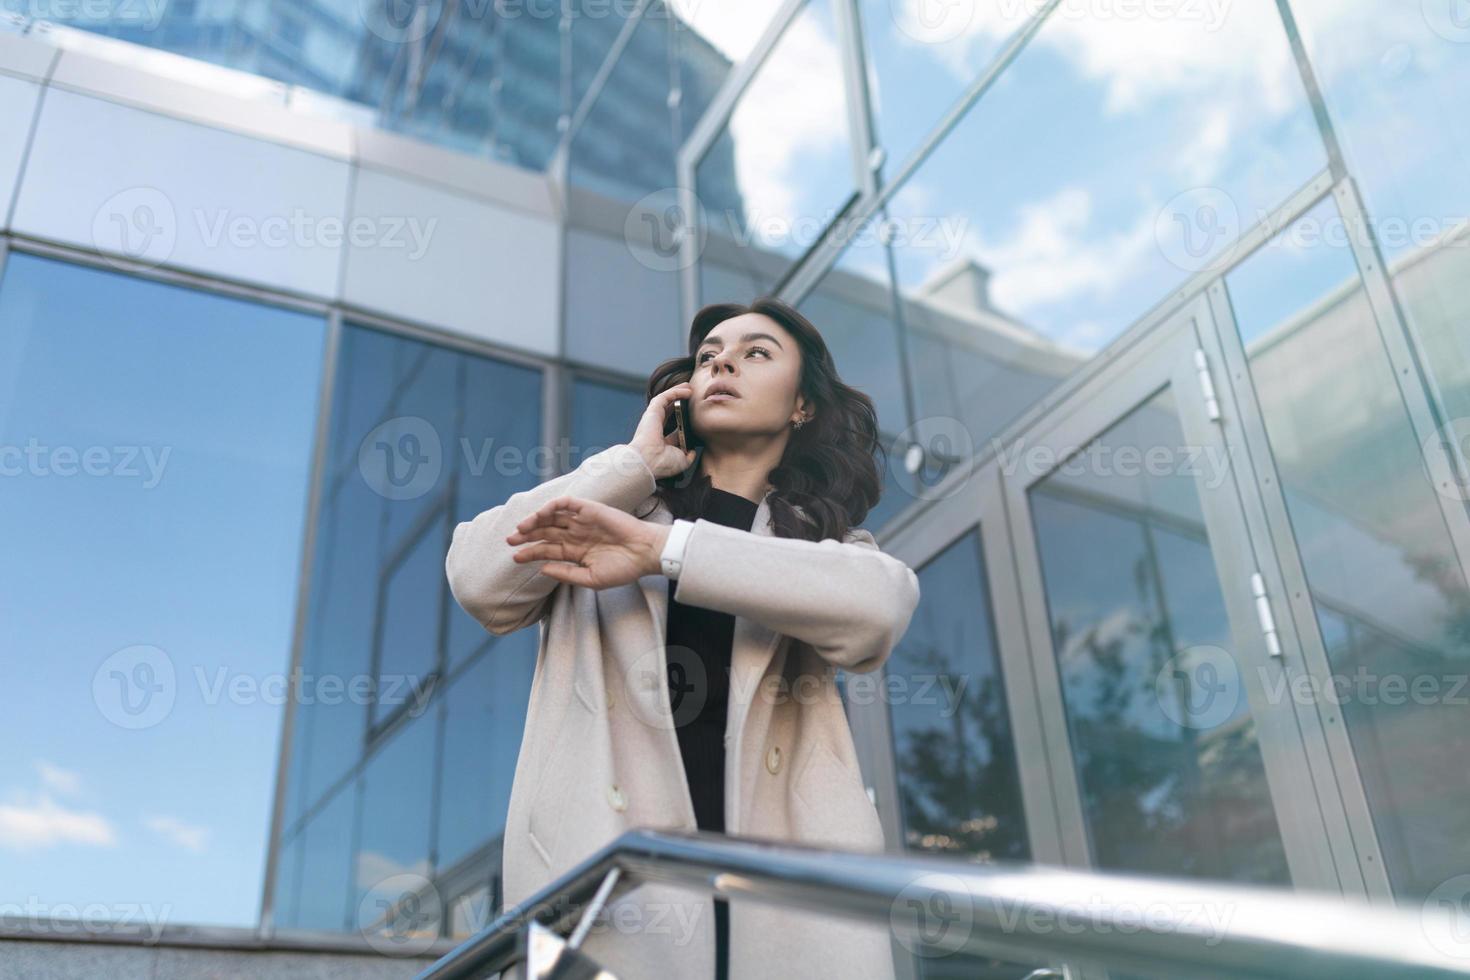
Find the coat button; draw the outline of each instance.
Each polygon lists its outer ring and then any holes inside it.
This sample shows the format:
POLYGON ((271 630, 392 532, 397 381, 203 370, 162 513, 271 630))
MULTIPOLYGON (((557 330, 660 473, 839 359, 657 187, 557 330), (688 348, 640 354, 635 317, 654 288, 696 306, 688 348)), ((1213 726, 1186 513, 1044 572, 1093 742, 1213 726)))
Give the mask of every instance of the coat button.
POLYGON ((621 812, 625 810, 627 805, 627 800, 621 789, 615 784, 608 786, 607 797, 610 806, 615 810, 621 812))
POLYGON ((773 744, 768 751, 766 758, 766 767, 770 773, 775 774, 779 771, 781 764, 781 752, 779 746, 773 744))

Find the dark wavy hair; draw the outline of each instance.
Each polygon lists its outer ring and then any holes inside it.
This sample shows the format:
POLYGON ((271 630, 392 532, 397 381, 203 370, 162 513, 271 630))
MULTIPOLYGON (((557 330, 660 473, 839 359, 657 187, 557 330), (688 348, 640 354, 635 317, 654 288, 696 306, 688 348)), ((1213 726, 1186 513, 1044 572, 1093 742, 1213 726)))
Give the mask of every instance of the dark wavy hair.
MULTIPOLYGON (((811 407, 812 420, 792 430, 782 460, 766 477, 773 487, 769 502, 775 536, 818 541, 829 538, 842 541, 850 529, 859 525, 879 500, 883 485, 878 454, 882 451, 875 407, 871 397, 841 381, 828 347, 815 326, 791 305, 773 296, 761 296, 748 305, 721 303, 706 305, 695 314, 689 331, 688 354, 661 363, 653 371, 646 386, 648 399, 677 384, 690 380, 695 370, 695 354, 712 328, 729 319, 747 313, 763 314, 778 323, 797 340, 802 356, 800 390, 811 407)), ((655 496, 663 501, 675 518, 691 519, 702 513, 712 482, 702 471, 703 450, 697 447, 695 464, 682 473, 656 481, 655 496)))

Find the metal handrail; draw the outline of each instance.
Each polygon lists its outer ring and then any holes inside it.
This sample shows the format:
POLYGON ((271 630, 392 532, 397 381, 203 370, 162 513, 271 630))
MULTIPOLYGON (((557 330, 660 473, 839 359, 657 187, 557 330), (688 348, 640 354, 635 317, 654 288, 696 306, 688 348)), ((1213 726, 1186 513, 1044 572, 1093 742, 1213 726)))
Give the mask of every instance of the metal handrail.
POLYGON ((556 929, 565 927, 582 909, 600 906, 609 889, 599 887, 612 871, 620 894, 647 882, 705 890, 721 897, 750 900, 885 923, 908 949, 928 947, 1036 964, 1071 964, 1175 978, 1252 978, 1414 980, 1470 977, 1470 943, 1445 951, 1450 931, 1432 931, 1427 917, 1330 895, 1019 864, 978 865, 939 857, 851 853, 709 833, 632 830, 623 834, 434 963, 417 980, 471 980, 505 968, 519 959, 522 933, 534 922, 556 929))

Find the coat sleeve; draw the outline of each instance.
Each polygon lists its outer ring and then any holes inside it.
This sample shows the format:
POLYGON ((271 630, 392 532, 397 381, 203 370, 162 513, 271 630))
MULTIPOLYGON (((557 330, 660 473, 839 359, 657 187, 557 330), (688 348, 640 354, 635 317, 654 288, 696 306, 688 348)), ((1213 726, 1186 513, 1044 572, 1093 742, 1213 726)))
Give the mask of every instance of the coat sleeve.
POLYGON ((679 602, 746 617, 811 646, 823 659, 857 674, 877 670, 906 631, 920 595, 917 576, 904 562, 881 551, 869 530, 852 529, 843 543, 829 538, 818 542, 761 535, 699 518, 687 538, 674 598, 679 602))
POLYGON ((656 490, 655 476, 639 451, 623 442, 586 458, 575 470, 545 482, 532 489, 515 493, 506 501, 456 525, 444 565, 451 592, 463 609, 492 633, 503 635, 540 621, 548 611, 557 580, 538 572, 547 562, 516 563, 512 555, 521 548, 504 541, 520 522, 550 501, 564 495, 593 500, 630 512, 656 490))

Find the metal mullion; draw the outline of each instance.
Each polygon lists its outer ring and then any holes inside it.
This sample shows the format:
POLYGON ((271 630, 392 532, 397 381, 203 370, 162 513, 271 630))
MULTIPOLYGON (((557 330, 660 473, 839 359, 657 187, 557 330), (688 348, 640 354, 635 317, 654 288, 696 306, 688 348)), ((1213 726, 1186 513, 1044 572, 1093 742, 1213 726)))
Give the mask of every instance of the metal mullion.
POLYGON ((591 111, 631 39, 634 32, 641 23, 652 0, 642 0, 638 8, 625 20, 597 72, 589 82, 588 88, 572 113, 566 131, 561 134, 557 148, 552 155, 554 159, 569 154, 571 142, 591 111))
POLYGON ((995 641, 1005 688, 1031 860, 1043 864, 1065 864, 1066 853, 1052 763, 1054 758, 1043 722, 1034 665, 1035 653, 1028 636, 1022 606, 1024 599, 1017 569, 1016 551, 1003 477, 998 463, 982 469, 977 491, 981 538, 987 579, 990 584, 995 641))
POLYGON ((867 196, 867 207, 856 209, 851 217, 851 227, 858 230, 877 208, 885 204, 907 181, 1015 60, 1039 30, 1062 0, 1046 0, 1045 5, 1014 33, 987 67, 949 109, 922 143, 904 160, 893 177, 878 187, 874 181, 875 193, 867 196))
POLYGON ((842 66, 854 186, 863 197, 877 191, 874 170, 870 164, 874 143, 865 78, 865 58, 857 0, 832 0, 838 41, 842 54, 842 66))
POLYGON ((740 61, 725 79, 680 149, 679 154, 695 163, 704 155, 724 128, 738 101, 775 46, 784 35, 786 29, 809 0, 784 0, 782 6, 772 17, 761 37, 747 57, 740 61))
MULTIPOLYGON (((1347 236, 1374 318, 1381 343, 1386 354, 1413 431, 1424 453, 1445 452, 1448 472, 1464 473, 1455 454, 1446 452, 1445 442, 1458 442, 1434 437, 1443 433, 1441 405, 1437 386, 1403 313, 1390 279, 1373 224, 1365 209, 1354 178, 1348 176, 1333 189, 1339 211, 1349 230, 1347 236)), ((1463 580, 1470 586, 1470 512, 1457 496, 1430 486, 1455 552, 1463 580)))
POLYGON ((1289 0, 1275 0, 1285 34, 1302 82, 1328 161, 1328 169, 1336 180, 1349 174, 1344 155, 1322 91, 1300 32, 1289 0))
MULTIPOLYGON (((684 325, 690 323, 699 305, 700 232, 697 227, 703 217, 697 196, 696 175, 698 163, 718 138, 743 93, 795 17, 809 0, 784 0, 752 51, 726 78, 676 153, 675 166, 678 206, 682 219, 679 257, 681 317, 684 325)), ((674 324, 679 331, 674 349, 682 350, 685 344, 684 327, 674 324)))
MULTIPOLYGON (((1225 431, 1229 454, 1240 479, 1247 531, 1255 544, 1259 567, 1277 607, 1286 665, 1293 653, 1300 658, 1299 668, 1317 683, 1329 683, 1331 668, 1310 588, 1270 446, 1269 436, 1235 316, 1223 279, 1209 288, 1213 330, 1204 332, 1201 340, 1208 357, 1222 366, 1215 380, 1224 409, 1237 423, 1225 431)), ((1346 892, 1365 894, 1372 901, 1392 900, 1370 808, 1341 709, 1331 702, 1300 705, 1292 698, 1313 783, 1320 799, 1337 798, 1346 827, 1340 827, 1336 808, 1323 807, 1335 851, 1340 851, 1348 839, 1352 842, 1354 869, 1347 869, 1342 858, 1337 861, 1346 892)))
MULTIPOLYGON (((1263 575, 1272 607, 1280 610, 1285 592, 1273 563, 1261 561, 1263 543, 1246 514, 1254 502, 1255 476, 1248 454, 1233 435, 1237 432, 1234 395, 1222 375, 1226 373, 1215 339, 1218 333, 1210 301, 1219 288, 1218 282, 1201 300, 1190 345, 1205 351, 1216 393, 1226 388, 1219 421, 1210 420, 1201 397, 1178 398, 1178 415, 1186 445, 1207 450, 1227 471, 1216 486, 1195 482, 1230 628, 1230 652, 1247 699, 1273 811, 1293 884, 1298 889, 1336 891, 1361 898, 1365 886, 1352 851, 1348 820, 1330 773, 1321 766, 1326 752, 1317 718, 1303 719, 1300 705, 1272 702, 1272 686, 1289 684, 1291 638, 1285 615, 1276 617, 1283 655, 1274 657, 1267 648, 1250 584, 1253 573, 1263 575)), ((1175 363, 1174 386, 1179 393, 1198 392, 1197 368, 1186 350, 1175 363)))

